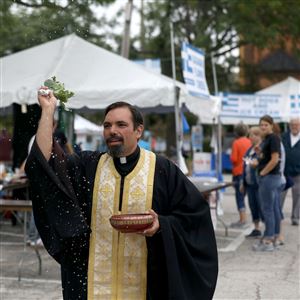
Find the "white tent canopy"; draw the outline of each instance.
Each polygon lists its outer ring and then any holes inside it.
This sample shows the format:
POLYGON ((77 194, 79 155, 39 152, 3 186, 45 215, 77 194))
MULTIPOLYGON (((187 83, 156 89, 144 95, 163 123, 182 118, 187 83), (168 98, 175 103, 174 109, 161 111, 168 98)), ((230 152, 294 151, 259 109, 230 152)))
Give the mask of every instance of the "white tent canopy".
MULTIPOLYGON (((174 106, 174 85, 173 80, 163 75, 155 74, 136 64, 122 57, 88 42, 73 34, 5 57, 0 59, 1 75, 0 107, 6 107, 13 103, 24 104, 32 104, 37 103, 36 92, 46 79, 55 75, 59 81, 64 83, 67 89, 74 91, 75 96, 70 99, 67 107, 72 108, 80 108, 85 106, 89 108, 101 109, 116 101, 127 101, 139 107, 153 107, 159 105, 174 106)), ((216 105, 211 105, 215 100, 204 100, 207 104, 205 110, 201 104, 203 99, 193 98, 188 95, 184 84, 177 82, 181 89, 180 95, 181 101, 186 102, 186 106, 204 122, 212 123, 212 109, 216 105)))
POLYGON ((282 100, 283 104, 281 108, 282 120, 288 122, 290 118, 295 117, 300 117, 300 81, 292 77, 288 77, 288 78, 273 85, 257 92, 256 94, 273 95, 278 95, 282 100))
POLYGON ((84 118, 77 114, 75 115, 74 124, 74 130, 76 134, 94 134, 92 133, 101 134, 103 131, 103 126, 96 125, 96 124, 84 118))
POLYGON ((286 97, 291 94, 300 94, 300 81, 290 76, 284 80, 277 83, 273 85, 263 89, 257 92, 257 94, 278 94, 282 95, 286 97))
POLYGON ((76 135, 76 143, 80 145, 82 150, 93 150, 93 151, 97 149, 99 150, 99 146, 104 143, 103 142, 103 126, 99 126, 92 122, 84 118, 77 114, 76 113, 74 120, 74 131, 76 135))

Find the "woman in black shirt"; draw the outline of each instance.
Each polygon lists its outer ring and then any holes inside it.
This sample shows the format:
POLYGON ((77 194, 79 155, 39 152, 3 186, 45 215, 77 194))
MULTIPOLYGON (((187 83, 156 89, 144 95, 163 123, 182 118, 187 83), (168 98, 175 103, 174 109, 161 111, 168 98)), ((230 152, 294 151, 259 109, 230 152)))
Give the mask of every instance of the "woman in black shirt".
POLYGON ((263 141, 261 144, 258 156, 258 161, 257 170, 258 174, 259 194, 265 225, 265 229, 263 239, 257 244, 253 245, 253 250, 258 251, 274 251, 274 241, 280 231, 280 226, 281 216, 279 206, 277 205, 276 198, 281 184, 280 167, 280 155, 281 157, 280 139, 273 131, 274 122, 271 116, 266 115, 260 118, 259 125, 263 135, 263 141))

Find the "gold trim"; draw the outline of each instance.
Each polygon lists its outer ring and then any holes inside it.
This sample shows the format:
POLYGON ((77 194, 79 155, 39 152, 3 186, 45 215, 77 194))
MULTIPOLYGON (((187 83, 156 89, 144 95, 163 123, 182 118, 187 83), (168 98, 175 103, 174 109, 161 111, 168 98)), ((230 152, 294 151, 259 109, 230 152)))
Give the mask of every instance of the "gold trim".
POLYGON ((117 246, 119 242, 119 239, 120 233, 116 231, 113 231, 113 238, 112 257, 112 281, 111 294, 111 298, 112 300, 117 299, 117 276, 118 263, 117 260, 117 246))
MULTIPOLYGON (((152 208, 153 193, 154 181, 154 177, 156 161, 156 157, 154 153, 149 151, 149 155, 150 163, 148 177, 147 188, 146 205, 146 209, 148 210, 152 208)), ((146 299, 147 289, 147 254, 141 259, 142 273, 141 275, 143 276, 141 291, 145 298, 143 299, 146 299)), ((146 243, 144 243, 143 248, 143 253, 147 253, 147 250, 146 243)))
POLYGON ((90 239, 89 252, 88 273, 88 298, 89 300, 93 300, 94 298, 94 275, 95 253, 95 234, 96 218, 96 214, 98 202, 98 193, 100 182, 100 175, 105 159, 105 154, 101 156, 97 166, 95 179, 94 184, 92 206, 91 227, 91 232, 90 239))
POLYGON ((125 238, 124 234, 119 233, 119 238, 118 257, 118 273, 117 292, 117 296, 116 300, 123 299, 123 292, 124 284, 123 280, 124 276, 124 254, 125 242, 125 238))
MULTIPOLYGON (((100 159, 97 168, 94 185, 91 223, 92 233, 90 239, 90 254, 88 276, 88 299, 91 300, 104 296, 102 293, 110 293, 110 300, 131 299, 137 299, 142 300, 146 299, 147 279, 147 252, 145 237, 134 234, 124 234, 117 231, 108 225, 107 213, 119 214, 119 206, 121 178, 114 165, 113 160, 109 155, 105 154, 100 159), (105 250, 107 246, 107 242, 111 243, 111 252, 109 253, 105 250), (100 264, 102 258, 108 257, 106 264, 100 264), (110 266, 108 269, 99 267, 105 265, 110 266), (106 284, 103 287, 102 282, 106 284)), ((140 156, 137 164, 130 174, 125 177, 123 189, 123 198, 121 210, 122 213, 134 213, 146 211, 151 208, 152 204, 154 172, 156 156, 151 152, 141 149, 140 156)))
MULTIPOLYGON (((118 282, 118 269, 119 265, 118 256, 118 250, 120 238, 120 234, 117 230, 113 230, 113 235, 112 256, 112 280, 111 295, 111 299, 113 300, 117 300, 118 298, 118 288, 117 290, 118 282)), ((110 167, 114 176, 116 177, 116 182, 114 199, 113 208, 113 213, 116 214, 119 212, 120 187, 121 185, 121 178, 114 167, 113 160, 111 159, 110 167)))
POLYGON ((112 172, 115 177, 115 178, 120 179, 121 179, 121 177, 117 170, 116 169, 112 158, 110 157, 109 167, 110 167, 112 172))
POLYGON ((137 225, 142 224, 140 225, 149 224, 151 221, 152 223, 152 218, 148 217, 149 218, 142 219, 138 219, 122 220, 115 220, 111 219, 111 224, 116 226, 119 225, 137 225))
POLYGON ((153 194, 154 180, 155 166, 156 162, 156 158, 155 154, 149 151, 150 159, 150 163, 148 180, 147 187, 147 198, 146 207, 148 210, 151 209, 152 205, 153 194))

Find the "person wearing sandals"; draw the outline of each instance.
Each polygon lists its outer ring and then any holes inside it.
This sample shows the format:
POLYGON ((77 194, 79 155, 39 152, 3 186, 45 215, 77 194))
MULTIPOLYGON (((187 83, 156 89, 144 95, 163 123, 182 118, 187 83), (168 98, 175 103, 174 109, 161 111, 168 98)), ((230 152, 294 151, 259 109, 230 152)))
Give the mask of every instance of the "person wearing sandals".
POLYGON ((243 171, 243 184, 241 192, 243 193, 246 192, 248 199, 250 209, 253 223, 254 224, 254 228, 250 234, 246 235, 246 238, 257 238, 261 236, 260 223, 262 220, 262 213, 260 205, 259 197, 258 192, 258 186, 256 173, 256 169, 252 165, 253 160, 257 158, 257 154, 256 149, 261 142, 261 129, 257 126, 252 126, 249 131, 249 138, 252 142, 252 146, 248 149, 243 159, 244 160, 243 171))
POLYGON ((257 243, 253 245, 253 251, 274 251, 275 247, 274 246, 275 237, 279 235, 280 229, 281 216, 279 206, 277 202, 278 196, 277 194, 281 185, 280 164, 281 148, 280 143, 280 139, 273 131, 274 122, 272 117, 268 115, 265 115, 260 118, 259 126, 262 132, 263 138, 258 154, 258 158, 254 163, 257 167, 259 191, 259 197, 261 202, 261 206, 264 218, 265 230, 262 239, 257 243))

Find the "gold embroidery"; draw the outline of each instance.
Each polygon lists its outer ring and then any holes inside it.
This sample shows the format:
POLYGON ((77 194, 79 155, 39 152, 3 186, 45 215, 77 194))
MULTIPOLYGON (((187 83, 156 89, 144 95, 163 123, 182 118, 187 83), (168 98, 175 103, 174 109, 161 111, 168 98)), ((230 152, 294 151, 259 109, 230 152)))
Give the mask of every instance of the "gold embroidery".
POLYGON ((107 183, 106 185, 100 188, 100 192, 102 193, 104 197, 107 197, 107 194, 111 194, 113 191, 113 190, 107 183))
POLYGON ((136 200, 142 199, 145 195, 145 193, 139 186, 135 188, 130 194, 130 196, 136 200))
MULTIPOLYGON (((120 190, 120 176, 115 169, 112 158, 105 154, 101 158, 97 168, 93 198, 92 221, 92 232, 91 236, 88 279, 88 299, 137 300, 146 299, 147 252, 145 238, 142 236, 134 234, 123 234, 113 229, 109 223, 110 215, 118 213, 120 190)), ((121 213, 141 213, 151 208, 152 204, 153 186, 155 162, 155 155, 148 151, 141 149, 139 161, 133 171, 125 177, 123 192, 121 213)))

